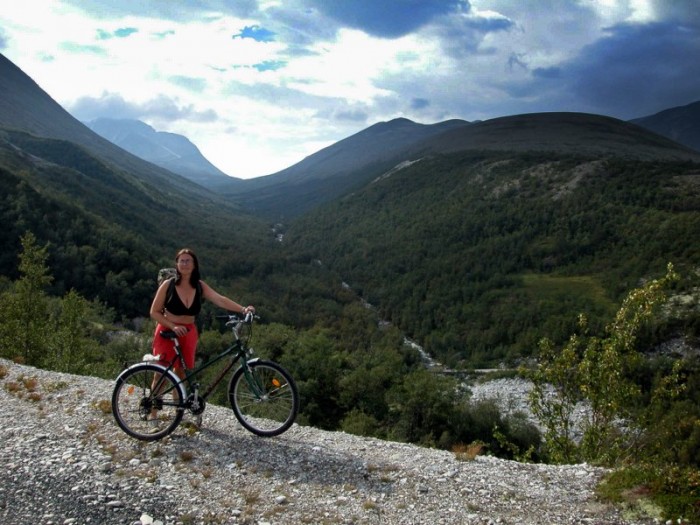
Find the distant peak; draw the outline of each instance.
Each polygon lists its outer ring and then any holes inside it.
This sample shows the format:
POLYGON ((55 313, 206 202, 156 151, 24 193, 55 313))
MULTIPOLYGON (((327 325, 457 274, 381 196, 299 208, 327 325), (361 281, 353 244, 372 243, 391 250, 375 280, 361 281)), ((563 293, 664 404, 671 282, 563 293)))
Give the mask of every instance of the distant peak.
POLYGON ((415 122, 410 120, 410 119, 403 117, 398 117, 396 118, 391 120, 386 123, 406 123, 415 124, 415 122))
POLYGON ((92 120, 87 123, 89 127, 101 127, 106 125, 118 127, 122 129, 128 129, 146 131, 156 133, 156 130, 148 124, 142 121, 135 119, 126 119, 106 117, 99 117, 92 120))

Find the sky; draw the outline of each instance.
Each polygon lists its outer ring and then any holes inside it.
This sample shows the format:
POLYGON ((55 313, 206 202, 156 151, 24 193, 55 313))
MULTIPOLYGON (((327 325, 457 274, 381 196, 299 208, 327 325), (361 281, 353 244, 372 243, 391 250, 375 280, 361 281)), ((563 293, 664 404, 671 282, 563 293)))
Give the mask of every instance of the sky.
POLYGON ((26 0, 5 3, 0 13, 0 51, 81 122, 103 117, 143 120, 157 130, 181 134, 190 139, 210 162, 232 177, 249 178, 275 173, 330 145, 380 122, 402 117, 427 125, 455 118, 472 121, 533 112, 571 111, 601 114, 628 120, 700 100, 700 0, 98 0, 26 0))

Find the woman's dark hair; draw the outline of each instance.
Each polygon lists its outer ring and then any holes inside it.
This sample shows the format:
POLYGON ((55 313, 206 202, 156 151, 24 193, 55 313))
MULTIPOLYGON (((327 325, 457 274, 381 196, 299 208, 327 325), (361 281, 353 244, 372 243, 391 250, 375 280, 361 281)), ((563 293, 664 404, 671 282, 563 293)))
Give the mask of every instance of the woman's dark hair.
MULTIPOLYGON (((193 260, 193 268, 192 272, 190 276, 190 285, 195 289, 201 278, 200 273, 198 259, 195 253, 191 250, 187 248, 183 248, 176 254, 175 261, 177 263, 181 255, 187 254, 191 256, 193 260)), ((181 275, 176 265, 177 276, 176 283, 178 285, 181 279, 181 275)))

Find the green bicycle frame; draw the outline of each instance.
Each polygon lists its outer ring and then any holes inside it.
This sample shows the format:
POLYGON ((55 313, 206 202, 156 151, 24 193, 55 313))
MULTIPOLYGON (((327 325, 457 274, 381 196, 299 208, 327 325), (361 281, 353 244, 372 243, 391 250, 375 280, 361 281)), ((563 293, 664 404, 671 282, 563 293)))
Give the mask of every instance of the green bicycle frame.
POLYGON ((208 398, 226 374, 240 361, 247 381, 253 387, 256 397, 261 398, 262 388, 250 373, 247 364, 245 352, 239 340, 236 343, 228 348, 218 355, 195 368, 187 373, 184 378, 178 378, 176 385, 172 386, 166 390, 160 392, 160 388, 163 386, 165 374, 174 370, 175 362, 179 360, 184 371, 185 369, 184 360, 178 346, 176 346, 176 351, 177 357, 168 366, 155 386, 154 391, 159 392, 158 396, 161 397, 170 392, 178 385, 185 383, 187 384, 187 391, 192 392, 194 383, 193 380, 199 373, 224 359, 233 353, 235 353, 229 364, 225 366, 211 383, 208 388, 201 396, 205 400, 208 398))

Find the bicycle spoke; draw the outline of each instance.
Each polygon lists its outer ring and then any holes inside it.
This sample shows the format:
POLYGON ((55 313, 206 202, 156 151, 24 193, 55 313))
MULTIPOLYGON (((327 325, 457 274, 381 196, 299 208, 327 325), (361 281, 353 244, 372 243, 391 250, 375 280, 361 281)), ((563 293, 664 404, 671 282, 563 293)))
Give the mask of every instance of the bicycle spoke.
POLYGON ((126 432, 137 439, 148 440, 160 439, 172 431, 179 423, 182 417, 181 396, 177 385, 170 375, 165 375, 160 367, 145 364, 133 367, 121 375, 113 392, 112 405, 113 413, 118 424, 126 432))
POLYGON ((279 435, 291 426, 298 411, 298 394, 291 378, 285 370, 275 363, 264 361, 259 361, 250 364, 248 370, 240 369, 234 374, 230 386, 229 395, 232 407, 236 416, 244 427, 257 435, 266 436, 279 435))

